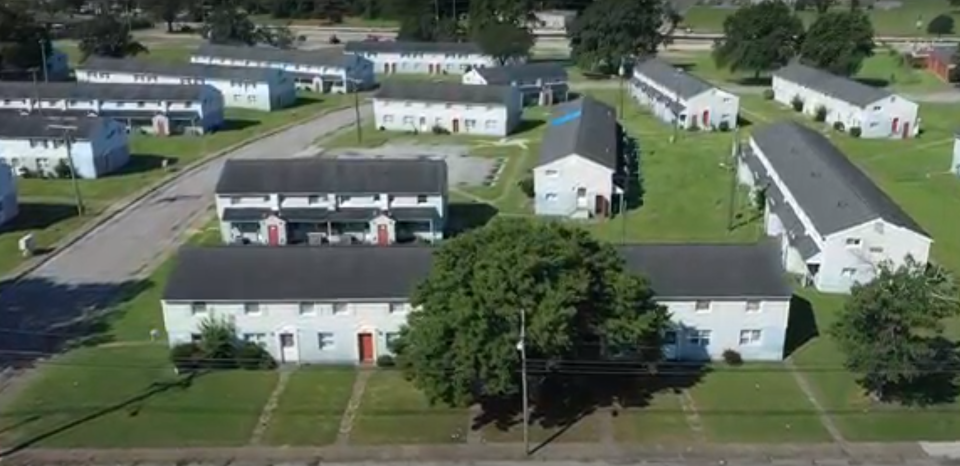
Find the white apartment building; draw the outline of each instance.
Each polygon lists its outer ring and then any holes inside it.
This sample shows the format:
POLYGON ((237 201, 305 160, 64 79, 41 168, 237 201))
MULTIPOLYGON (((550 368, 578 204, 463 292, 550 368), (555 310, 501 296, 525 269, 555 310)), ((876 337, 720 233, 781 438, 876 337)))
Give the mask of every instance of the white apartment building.
POLYGON ((26 116, 12 115, 8 118, 0 118, 0 162, 11 167, 15 175, 41 177, 69 176, 72 169, 78 178, 95 179, 124 167, 131 159, 127 133, 122 123, 106 118, 77 118, 69 119, 32 115, 26 116))
POLYGON ((393 41, 351 41, 346 44, 345 51, 372 61, 376 73, 389 74, 463 74, 474 68, 492 67, 497 65, 497 60, 493 57, 483 53, 475 43, 394 41, 393 41))
POLYGON ((518 89, 510 86, 476 86, 453 83, 401 82, 385 82, 373 97, 373 104, 376 127, 381 130, 422 132, 441 131, 457 134, 469 134, 495 136, 508 136, 522 120, 522 97, 518 89))
POLYGON ((18 215, 18 205, 16 183, 15 176, 12 167, 0 160, 0 225, 6 224, 18 215))
POLYGON ((650 109, 654 116, 669 124, 674 124, 683 129, 715 130, 725 128, 731 130, 737 128, 739 111, 739 97, 731 93, 718 88, 702 79, 677 68, 656 58, 648 57, 637 61, 633 68, 633 75, 630 81, 630 93, 639 104, 650 109))
POLYGON ((190 59, 192 63, 218 66, 278 69, 286 71, 294 80, 298 89, 326 93, 343 93, 368 89, 376 84, 373 62, 353 54, 344 53, 342 49, 336 48, 309 50, 288 50, 269 47, 253 47, 226 45, 204 44, 193 53, 190 59))
POLYGON ((209 85, 222 94, 225 107, 245 108, 268 111, 281 109, 295 104, 297 98, 295 84, 292 77, 281 69, 216 66, 197 64, 183 64, 134 59, 122 59, 91 57, 77 67, 75 73, 78 82, 86 82, 124 85, 133 84, 178 85, 209 85))

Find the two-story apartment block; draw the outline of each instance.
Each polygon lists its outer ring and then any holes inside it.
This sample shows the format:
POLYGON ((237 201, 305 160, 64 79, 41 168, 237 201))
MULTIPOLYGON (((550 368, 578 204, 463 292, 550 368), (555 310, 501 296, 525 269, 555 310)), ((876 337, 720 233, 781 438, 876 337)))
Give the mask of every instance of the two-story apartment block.
POLYGON ((559 106, 552 115, 541 146, 538 165, 534 168, 535 214, 542 215, 585 218, 610 215, 615 194, 621 194, 625 191, 620 186, 625 168, 621 155, 623 133, 613 108, 588 96, 559 106))
POLYGON ((442 239, 447 215, 447 169, 445 161, 412 159, 400 160, 376 159, 331 159, 309 157, 303 158, 248 160, 230 160, 226 162, 215 190, 217 211, 220 220, 223 242, 229 243, 281 245, 292 244, 338 244, 371 243, 382 245, 414 241, 431 242, 442 239))
POLYGON ((933 238, 820 133, 796 122, 784 122, 767 125, 754 131, 747 147, 743 148, 738 165, 739 180, 755 190, 761 190, 766 203, 764 221, 766 235, 781 237, 782 259, 787 270, 804 277, 818 289, 825 292, 846 293, 854 283, 872 281, 880 263, 888 262, 895 266, 902 264, 908 256, 924 264, 928 259, 933 238))
POLYGON ((567 71, 557 63, 525 63, 497 67, 475 68, 463 75, 462 83, 470 85, 503 85, 516 87, 520 90, 525 104, 551 105, 555 102, 566 102, 569 91, 567 71))
POLYGON ((221 128, 224 124, 223 97, 219 91, 208 85, 161 85, 139 84, 117 85, 98 83, 43 83, 5 82, 0 88, 0 114, 42 114, 47 116, 102 117, 121 121, 128 128, 159 135, 166 135, 185 131, 203 133, 221 128))
POLYGON ((511 133, 522 120, 522 98, 518 89, 510 86, 474 86, 455 83, 399 82, 385 82, 373 97, 373 105, 376 127, 382 130, 413 132, 441 131, 445 132, 495 136, 505 136, 511 133))
POLYGON ((885 89, 871 86, 795 62, 773 73, 772 86, 775 101, 791 106, 796 99, 802 103, 804 113, 813 116, 819 111, 825 112, 825 122, 831 125, 839 124, 846 130, 859 127, 863 138, 913 138, 919 133, 919 105, 885 89))
MULTIPOLYGON (((310 248, 230 247, 182 248, 160 301, 169 345, 187 343, 199 338, 201 324, 208 319, 225 319, 235 326, 238 338, 259 343, 281 363, 373 363, 381 355, 390 354, 390 344, 415 308, 410 303, 411 292, 432 270, 434 247, 424 246, 310 248)), ((782 360, 791 295, 775 248, 768 244, 749 245, 638 245, 621 248, 628 269, 647 276, 660 302, 668 307, 673 319, 673 329, 665 335, 665 356, 677 359, 718 359, 726 349, 739 351, 745 360, 782 360)))
POLYGON ((16 183, 15 175, 12 167, 0 159, 0 225, 5 224, 17 216, 18 212, 18 205, 16 183))
POLYGON ((220 66, 277 69, 284 70, 293 78, 298 89, 326 93, 344 93, 371 88, 376 82, 372 62, 357 55, 344 53, 341 49, 299 50, 290 50, 267 47, 251 47, 227 45, 204 44, 193 53, 190 59, 192 63, 220 66))
POLYGON ((720 89, 704 80, 653 57, 648 57, 639 60, 634 64, 632 77, 630 81, 630 93, 639 104, 650 109, 654 116, 667 123, 674 124, 683 129, 700 129, 704 130, 733 129, 737 127, 739 111, 739 97, 727 91, 720 89))
POLYGON ((134 59, 121 59, 94 57, 88 59, 75 69, 77 81, 123 85, 133 84, 180 85, 209 85, 222 94, 225 107, 245 108, 268 111, 281 109, 293 105, 296 101, 296 90, 293 79, 285 71, 278 69, 218 66, 197 64, 183 64, 134 59))
POLYGON ((370 60, 373 64, 376 72, 386 74, 463 74, 474 68, 497 66, 496 59, 482 52, 477 44, 471 43, 399 41, 350 41, 345 46, 345 51, 370 60))
POLYGON ((130 161, 130 152, 127 134, 123 124, 111 119, 99 118, 66 119, 34 115, 0 118, 0 161, 10 166, 17 175, 31 174, 44 177, 55 176, 59 173, 69 173, 73 168, 77 177, 91 179, 97 178, 121 168, 130 161))

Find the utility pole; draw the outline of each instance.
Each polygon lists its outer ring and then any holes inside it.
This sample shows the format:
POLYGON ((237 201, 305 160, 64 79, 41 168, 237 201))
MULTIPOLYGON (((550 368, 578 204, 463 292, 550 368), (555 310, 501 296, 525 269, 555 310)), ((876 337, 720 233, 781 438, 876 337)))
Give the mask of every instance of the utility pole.
POLYGON ((739 162, 741 158, 741 149, 738 136, 738 131, 734 131, 734 135, 733 146, 734 150, 732 151, 733 157, 731 173, 729 202, 728 213, 728 231, 732 231, 734 228, 734 220, 736 199, 737 181, 737 174, 739 162))
POLYGON ((439 23, 440 15, 439 0, 434 0, 435 12, 435 21, 439 23))
POLYGON ((624 83, 626 72, 623 58, 621 58, 618 73, 620 79, 619 86, 619 118, 623 120, 624 114, 624 83))
POLYGON ((357 142, 358 144, 362 143, 362 125, 360 113, 359 89, 360 80, 355 78, 347 78, 349 83, 353 84, 354 101, 355 119, 355 123, 357 135, 357 142))
POLYGON ((527 369, 525 343, 526 333, 525 310, 520 309, 520 337, 516 347, 520 353, 521 359, 522 395, 523 427, 523 435, 524 451, 525 455, 529 455, 530 451, 529 444, 529 417, 528 394, 527 369))
POLYGON ((76 130, 77 126, 67 125, 59 125, 53 124, 46 127, 50 129, 58 129, 63 131, 63 139, 67 152, 67 160, 68 160, 78 216, 84 216, 84 205, 80 188, 77 176, 76 168, 72 153, 72 147, 70 133, 76 130))
POLYGON ((44 82, 49 82, 48 73, 49 64, 48 64, 46 52, 46 45, 43 39, 39 39, 38 42, 40 46, 42 62, 44 82))
POLYGON ((622 178, 622 185, 620 189, 619 214, 621 217, 621 244, 626 244, 626 223, 625 200, 626 193, 629 182, 629 173, 626 173, 622 178))

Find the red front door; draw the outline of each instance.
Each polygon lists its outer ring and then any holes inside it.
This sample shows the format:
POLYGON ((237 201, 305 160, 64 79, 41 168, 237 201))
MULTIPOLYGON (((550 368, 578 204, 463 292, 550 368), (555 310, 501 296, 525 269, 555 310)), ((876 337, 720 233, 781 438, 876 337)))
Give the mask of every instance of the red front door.
POLYGON ((389 234, 388 230, 387 225, 380 224, 377 228, 377 244, 382 246, 389 244, 389 234))
POLYGON ((603 195, 597 195, 595 198, 595 212, 597 215, 606 216, 608 213, 607 208, 608 208, 606 200, 603 195))
POLYGON ((892 122, 892 127, 891 131, 893 134, 897 134, 899 130, 899 118, 894 118, 892 122))
POLYGON ((277 225, 268 225, 268 244, 272 246, 277 246, 280 242, 279 234, 279 230, 277 225))
POLYGON ((459 131, 459 120, 455 118, 455 119, 452 120, 452 132, 454 133, 458 133, 459 131))
POLYGON ((358 335, 358 349, 360 362, 372 362, 374 357, 374 352, 373 337, 371 333, 362 333, 358 335))
POLYGON ((709 127, 710 123, 709 116, 709 110, 704 110, 702 116, 704 128, 709 127))
POLYGON ((910 126, 909 122, 905 122, 903 125, 903 133, 902 137, 905 139, 910 137, 910 126))

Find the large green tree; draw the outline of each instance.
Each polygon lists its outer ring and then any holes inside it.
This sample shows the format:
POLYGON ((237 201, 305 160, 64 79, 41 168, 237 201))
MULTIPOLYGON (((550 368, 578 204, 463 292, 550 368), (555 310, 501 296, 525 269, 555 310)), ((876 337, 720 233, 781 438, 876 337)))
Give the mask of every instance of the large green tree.
POLYGON ((209 13, 200 33, 212 43, 225 44, 238 44, 254 45, 264 41, 262 31, 255 25, 246 12, 232 6, 221 6, 216 8, 209 13))
POLYGON ((927 26, 927 33, 937 35, 938 37, 954 33, 955 21, 951 15, 945 14, 941 14, 931 19, 927 26))
POLYGON ((158 18, 166 22, 168 34, 173 32, 173 25, 176 20, 178 15, 186 9, 188 2, 187 0, 146 0, 142 5, 158 18))
MULTIPOLYGON (((42 57, 44 52, 51 53, 49 36, 46 29, 35 21, 22 5, 12 4, 8 5, 0 3, 0 70, 23 70, 34 69, 44 66, 42 57)), ((0 73, 0 79, 6 77, 0 73)))
POLYGON ((529 219, 505 218, 446 242, 436 251, 431 272, 411 298, 418 310, 411 313, 394 346, 398 364, 431 401, 461 406, 490 397, 514 397, 520 388, 518 346, 522 312, 526 321, 526 353, 531 360, 560 362, 565 358, 582 358, 585 346, 596 347, 597 337, 614 347, 634 350, 650 361, 660 360, 660 351, 640 351, 660 347, 660 334, 669 318, 665 309, 656 303, 644 279, 627 272, 613 245, 599 243, 583 230, 558 223, 529 219))
POLYGON ((654 54, 665 39, 662 28, 666 10, 662 0, 597 0, 584 10, 571 25, 568 32, 571 45, 571 55, 575 62, 583 69, 607 72, 614 72, 624 60, 628 61, 640 55, 654 54))
POLYGON ((864 60, 872 55, 875 45, 873 41, 874 31, 868 15, 860 11, 831 11, 817 17, 805 36, 800 51, 801 60, 806 64, 829 71, 837 75, 852 76, 858 72, 864 60))
MULTIPOLYGON (((488 27, 506 23, 521 26, 526 26, 528 22, 534 18, 534 12, 536 5, 533 0, 469 0, 469 23, 470 31, 474 34, 488 27)), ((460 11, 450 13, 458 14, 467 13, 466 9, 461 6, 460 11)), ((458 2, 454 1, 452 5, 456 6, 458 2)))
POLYGON ((119 20, 115 15, 97 15, 94 20, 84 23, 81 32, 81 39, 79 45, 82 61, 91 56, 99 56, 117 58, 133 56, 150 52, 143 44, 134 39, 127 23, 119 20))
POLYGON ((527 58, 534 44, 535 38, 529 29, 523 26, 506 22, 495 22, 488 24, 484 29, 474 30, 473 35, 474 40, 483 52, 495 58, 501 66, 514 59, 527 58))
POLYGON ((714 44, 713 56, 717 66, 735 71, 752 71, 755 78, 759 78, 760 73, 774 70, 786 65, 791 59, 797 55, 804 31, 802 22, 784 2, 776 0, 767 0, 744 7, 725 19, 723 26, 724 36, 714 44))
POLYGON ((880 264, 875 280, 854 286, 841 314, 832 329, 832 333, 845 357, 845 366, 858 376, 857 383, 876 399, 908 402, 917 399, 917 391, 935 390, 930 383, 930 376, 947 374, 952 378, 956 374, 955 357, 951 345, 943 345, 943 320, 960 314, 960 299, 954 279, 941 268, 909 260, 905 265, 895 268, 880 264))

